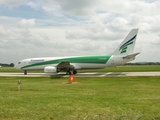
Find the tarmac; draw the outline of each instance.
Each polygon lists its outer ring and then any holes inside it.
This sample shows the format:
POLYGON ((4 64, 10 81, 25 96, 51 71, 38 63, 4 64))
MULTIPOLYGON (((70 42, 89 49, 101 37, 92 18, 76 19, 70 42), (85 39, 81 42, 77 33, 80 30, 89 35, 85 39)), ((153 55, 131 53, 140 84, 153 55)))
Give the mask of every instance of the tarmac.
MULTIPOLYGON (((98 72, 94 72, 92 73, 78 73, 74 76, 77 77, 100 77, 115 76, 160 76, 160 72, 110 72, 106 73, 104 72, 102 73, 98 72)), ((0 76, 9 76, 24 77, 46 77, 44 76, 48 77, 46 76, 59 77, 66 77, 70 76, 65 74, 66 73, 59 74, 61 73, 57 74, 54 74, 50 75, 43 73, 29 73, 26 75, 25 75, 22 73, 14 73, 2 72, 1 71, 0 76)))

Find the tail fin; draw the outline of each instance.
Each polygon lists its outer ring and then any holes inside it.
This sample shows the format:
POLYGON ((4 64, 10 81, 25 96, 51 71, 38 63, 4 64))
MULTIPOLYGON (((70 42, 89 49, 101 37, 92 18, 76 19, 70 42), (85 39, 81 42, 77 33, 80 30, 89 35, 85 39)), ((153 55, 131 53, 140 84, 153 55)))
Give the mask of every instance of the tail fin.
POLYGON ((138 31, 138 29, 132 29, 125 39, 123 41, 119 46, 112 54, 115 55, 121 55, 119 54, 127 55, 132 54, 134 49, 137 35, 138 31))

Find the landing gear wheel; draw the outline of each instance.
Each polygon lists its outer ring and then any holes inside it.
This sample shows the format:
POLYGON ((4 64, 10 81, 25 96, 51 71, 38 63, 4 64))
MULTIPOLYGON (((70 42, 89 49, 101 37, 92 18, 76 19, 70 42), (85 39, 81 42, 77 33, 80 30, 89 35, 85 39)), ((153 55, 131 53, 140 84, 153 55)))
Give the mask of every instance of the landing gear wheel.
POLYGON ((25 69, 24 74, 25 75, 27 75, 27 71, 25 69))
POLYGON ((69 71, 66 72, 67 75, 71 75, 71 72, 69 71))
POLYGON ((76 70, 73 70, 73 73, 74 75, 78 73, 77 72, 76 70))

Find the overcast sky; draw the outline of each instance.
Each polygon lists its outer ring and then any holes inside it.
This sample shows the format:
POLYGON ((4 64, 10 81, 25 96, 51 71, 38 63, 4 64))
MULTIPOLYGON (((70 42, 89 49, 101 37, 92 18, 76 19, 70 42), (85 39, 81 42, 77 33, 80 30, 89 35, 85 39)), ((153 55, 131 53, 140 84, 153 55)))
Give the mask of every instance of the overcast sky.
POLYGON ((130 31, 131 29, 135 28, 139 28, 139 32, 137 37, 137 41, 135 49, 135 52, 142 52, 133 62, 151 61, 152 62, 160 62, 160 0, 0 0, 0 63, 16 63, 20 60, 27 58, 38 57, 70 56, 77 55, 102 55, 113 52, 118 46, 130 31))

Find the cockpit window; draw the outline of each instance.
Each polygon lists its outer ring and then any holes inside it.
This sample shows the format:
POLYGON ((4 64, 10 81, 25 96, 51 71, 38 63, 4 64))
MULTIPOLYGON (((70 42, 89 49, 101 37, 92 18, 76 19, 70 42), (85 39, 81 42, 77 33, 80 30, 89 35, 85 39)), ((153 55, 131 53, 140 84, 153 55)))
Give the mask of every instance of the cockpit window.
POLYGON ((19 65, 21 62, 18 62, 19 65))

